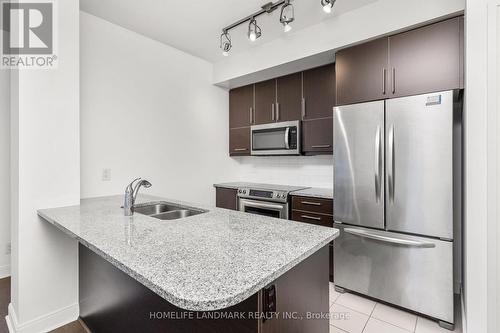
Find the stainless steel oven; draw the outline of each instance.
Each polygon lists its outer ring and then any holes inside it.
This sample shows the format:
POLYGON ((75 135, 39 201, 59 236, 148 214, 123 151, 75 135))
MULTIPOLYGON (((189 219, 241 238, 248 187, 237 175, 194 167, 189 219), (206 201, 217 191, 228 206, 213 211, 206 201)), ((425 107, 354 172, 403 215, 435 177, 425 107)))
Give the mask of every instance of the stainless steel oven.
POLYGON ((300 121, 292 121, 288 122, 283 122, 251 126, 251 155, 300 155, 300 121))
POLYGON ((277 191, 246 188, 238 189, 238 205, 239 211, 260 215, 284 219, 288 219, 289 213, 288 192, 284 191, 277 191))

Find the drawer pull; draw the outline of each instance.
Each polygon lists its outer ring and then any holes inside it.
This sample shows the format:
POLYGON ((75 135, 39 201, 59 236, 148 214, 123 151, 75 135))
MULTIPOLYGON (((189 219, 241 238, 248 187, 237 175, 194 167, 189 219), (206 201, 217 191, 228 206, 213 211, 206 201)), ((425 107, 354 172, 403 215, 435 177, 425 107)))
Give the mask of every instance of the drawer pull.
POLYGON ((329 148, 332 146, 328 144, 324 144, 326 145, 313 145, 312 148, 329 148))
POLYGON ((234 151, 246 151, 249 149, 245 148, 235 148, 234 151))
POLYGON ((319 206, 323 205, 321 203, 317 202, 302 201, 301 203, 305 205, 319 206))
POLYGON ((307 215, 301 215, 301 218, 308 219, 312 220, 321 221, 321 218, 320 217, 316 217, 307 215))

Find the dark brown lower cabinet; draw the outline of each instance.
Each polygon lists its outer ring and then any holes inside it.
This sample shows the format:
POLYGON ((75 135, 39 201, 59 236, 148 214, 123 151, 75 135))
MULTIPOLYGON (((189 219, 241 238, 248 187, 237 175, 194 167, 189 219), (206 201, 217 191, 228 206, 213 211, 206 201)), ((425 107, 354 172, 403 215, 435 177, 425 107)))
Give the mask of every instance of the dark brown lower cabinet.
MULTIPOLYGON (((313 224, 328 227, 333 227, 333 199, 314 198, 310 197, 292 196, 292 210, 291 219, 295 221, 313 224)), ((333 282, 333 262, 334 258, 333 251, 333 242, 331 242, 329 246, 329 271, 330 281, 333 282)))
POLYGON ((250 127, 245 127, 241 128, 235 128, 229 130, 229 144, 230 156, 245 156, 250 155, 251 148, 250 145, 250 127))
POLYGON ((233 210, 237 210, 237 190, 235 189, 221 188, 216 188, 216 207, 228 209, 233 210))
POLYGON ((302 150, 305 155, 325 154, 333 154, 333 118, 321 118, 323 119, 308 120, 302 121, 302 150))

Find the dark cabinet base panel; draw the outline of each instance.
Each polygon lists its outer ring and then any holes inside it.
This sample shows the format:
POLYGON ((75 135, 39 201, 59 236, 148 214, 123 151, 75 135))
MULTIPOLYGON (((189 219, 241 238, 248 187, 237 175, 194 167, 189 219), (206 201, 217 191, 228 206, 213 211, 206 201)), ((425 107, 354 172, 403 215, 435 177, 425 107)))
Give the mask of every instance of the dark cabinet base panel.
POLYGON ((92 333, 110 332, 133 333, 139 332, 200 333, 221 333, 228 332, 251 333, 276 333, 280 332, 297 333, 301 332, 318 333, 328 333, 329 319, 306 319, 306 312, 328 313, 329 305, 329 290, 327 265, 328 255, 328 245, 324 247, 270 284, 275 292, 270 299, 265 288, 238 304, 224 310, 199 312, 181 309, 168 302, 84 246, 79 244, 79 283, 80 317, 92 333), (277 312, 264 312, 263 309, 266 299, 274 300, 277 312), (285 317, 287 313, 305 317, 300 320, 285 317), (269 318, 264 322, 263 317, 269 318))

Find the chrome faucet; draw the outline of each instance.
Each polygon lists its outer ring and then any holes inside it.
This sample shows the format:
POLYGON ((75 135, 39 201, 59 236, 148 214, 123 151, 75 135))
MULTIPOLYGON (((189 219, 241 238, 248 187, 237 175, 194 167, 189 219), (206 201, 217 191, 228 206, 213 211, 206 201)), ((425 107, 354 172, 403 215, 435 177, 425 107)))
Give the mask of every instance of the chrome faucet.
POLYGON ((143 185, 145 188, 149 188, 153 185, 148 181, 140 178, 135 179, 126 187, 124 199, 124 212, 125 216, 132 216, 134 213, 134 207, 137 196, 139 190, 143 185), (134 183, 137 182, 137 184, 134 183))

